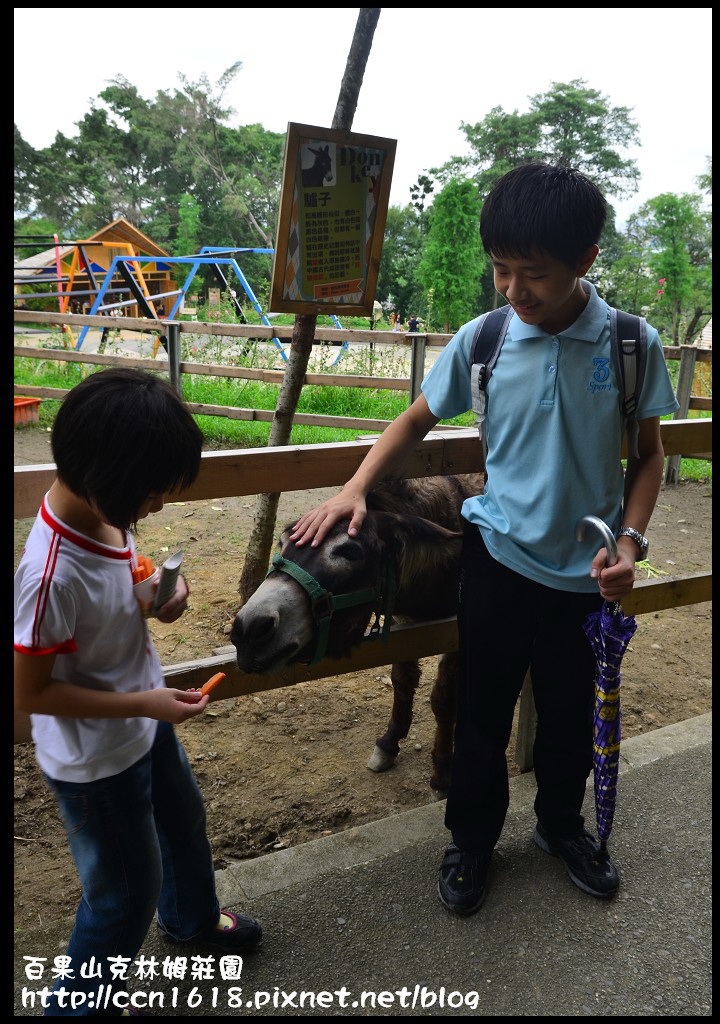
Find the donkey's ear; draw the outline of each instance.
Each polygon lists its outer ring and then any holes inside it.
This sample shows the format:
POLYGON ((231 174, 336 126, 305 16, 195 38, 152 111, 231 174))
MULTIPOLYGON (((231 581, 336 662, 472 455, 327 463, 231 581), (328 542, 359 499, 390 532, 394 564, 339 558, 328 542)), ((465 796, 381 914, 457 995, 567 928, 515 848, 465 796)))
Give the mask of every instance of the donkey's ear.
POLYGON ((297 521, 298 520, 294 520, 287 523, 283 528, 277 540, 277 546, 278 550, 281 550, 287 542, 292 531, 297 521))
POLYGON ((410 514, 400 515, 394 513, 376 511, 371 514, 376 522, 379 535, 386 543, 393 542, 407 544, 412 542, 441 543, 462 538, 462 533, 458 531, 452 531, 427 519, 410 514))

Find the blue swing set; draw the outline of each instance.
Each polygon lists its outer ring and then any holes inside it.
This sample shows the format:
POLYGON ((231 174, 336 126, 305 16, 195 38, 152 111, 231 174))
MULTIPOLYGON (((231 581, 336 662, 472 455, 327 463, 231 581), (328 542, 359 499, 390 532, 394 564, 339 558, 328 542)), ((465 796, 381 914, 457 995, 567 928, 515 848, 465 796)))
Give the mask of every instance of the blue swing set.
MULTIPOLYGON (((154 259, 120 256, 114 258, 99 288, 89 311, 90 315, 103 314, 125 306, 137 305, 145 317, 151 319, 173 320, 184 302, 189 288, 200 266, 209 266, 224 291, 231 291, 229 280, 222 268, 227 267, 234 272, 247 297, 264 325, 273 327, 239 266, 236 254, 242 253, 273 254, 274 250, 270 248, 232 247, 215 247, 205 246, 196 254, 184 257, 159 257, 154 259), (176 265, 189 267, 189 272, 180 289, 153 295, 149 294, 140 269, 140 264, 155 264, 157 268, 166 270, 176 265), (117 302, 107 302, 113 279, 117 273, 123 279, 132 298, 117 302), (171 298, 175 299, 167 315, 160 317, 154 305, 161 300, 171 298)), ((272 340, 278 349, 284 361, 288 361, 288 357, 279 339, 273 336, 272 340)), ((83 327, 74 349, 80 349, 89 327, 83 327)), ((349 344, 344 341, 332 366, 337 363, 349 344)), ((242 308, 233 294, 232 299, 239 316, 244 319, 242 308)), ((331 318, 336 328, 343 329, 340 320, 332 313, 331 318)), ((160 343, 158 339, 152 355, 157 353, 160 343)))

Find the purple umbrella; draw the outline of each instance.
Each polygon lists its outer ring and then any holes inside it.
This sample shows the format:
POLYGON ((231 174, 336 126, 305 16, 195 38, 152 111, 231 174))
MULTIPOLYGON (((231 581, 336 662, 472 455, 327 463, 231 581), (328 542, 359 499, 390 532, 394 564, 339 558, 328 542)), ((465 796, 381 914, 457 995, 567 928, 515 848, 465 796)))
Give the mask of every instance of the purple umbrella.
MULTIPOLYGON (((595 653, 597 664, 594 723, 594 751, 593 755, 595 804, 599 839, 602 851, 606 852, 607 842, 612 826, 616 802, 621 734, 620 695, 620 663, 630 640, 636 631, 637 625, 634 616, 624 616, 619 603, 605 601, 600 611, 589 615, 583 627, 595 653)), ((588 515, 577 521, 576 537, 579 542, 584 539, 586 525, 599 531, 607 551, 606 565, 611 566, 617 561, 617 547, 614 536, 605 522, 596 516, 588 515)))

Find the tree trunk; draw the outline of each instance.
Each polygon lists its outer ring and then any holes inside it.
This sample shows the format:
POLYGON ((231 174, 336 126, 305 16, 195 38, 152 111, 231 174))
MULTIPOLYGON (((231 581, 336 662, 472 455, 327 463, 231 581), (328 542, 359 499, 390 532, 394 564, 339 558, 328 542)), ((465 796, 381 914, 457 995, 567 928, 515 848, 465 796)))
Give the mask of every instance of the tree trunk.
POLYGON ((680 305, 679 301, 676 297, 673 301, 672 314, 672 333, 673 345, 677 346, 680 344, 679 337, 679 313, 680 305))
POLYGON ((703 316, 711 315, 701 307, 695 307, 694 311, 685 331, 684 344, 693 344, 698 333, 698 326, 703 316))
MULTIPOLYGON (((281 387, 271 427, 268 446, 280 446, 289 443, 292 425, 312 349, 317 319, 316 315, 298 315, 295 319, 290 355, 281 387)), ((351 130, 366 65, 380 12, 380 8, 361 8, 351 45, 332 123, 332 129, 351 130)), ((279 493, 257 495, 252 534, 250 538, 238 588, 243 604, 249 599, 265 577, 274 538, 279 493)))
MULTIPOLYGON (((313 315, 296 315, 288 362, 279 394, 269 436, 268 446, 278 446, 287 444, 290 438, 293 418, 302 388, 312 347, 317 317, 313 315)), ((249 599, 265 577, 273 543, 280 493, 265 493, 257 495, 252 533, 249 541, 238 588, 243 604, 249 599)))

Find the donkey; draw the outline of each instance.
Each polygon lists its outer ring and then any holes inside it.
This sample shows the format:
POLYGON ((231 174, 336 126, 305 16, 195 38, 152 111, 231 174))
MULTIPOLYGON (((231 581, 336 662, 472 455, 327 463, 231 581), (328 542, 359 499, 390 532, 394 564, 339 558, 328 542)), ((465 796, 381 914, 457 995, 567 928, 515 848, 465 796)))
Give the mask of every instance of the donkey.
POLYGON ((322 148, 317 148, 309 147, 309 151, 315 156, 315 162, 311 167, 302 170, 302 183, 303 187, 313 187, 322 186, 326 178, 329 179, 332 177, 331 165, 331 158, 329 154, 329 146, 327 145, 322 148))
MULTIPOLYGON (((483 490, 482 475, 472 474, 460 477, 437 477, 386 482, 367 496, 368 514, 356 538, 347 536, 347 521, 336 524, 319 547, 298 547, 289 540, 292 523, 282 532, 269 575, 235 617, 231 637, 242 672, 277 672, 290 663, 319 661, 326 653, 334 657, 347 656, 362 639, 375 612, 375 631, 382 613, 386 630, 392 621, 411 623, 453 616, 457 610, 462 521, 459 510, 464 499, 483 490)), ((435 796, 443 796, 448 787, 455 715, 456 654, 441 655, 430 701, 436 721, 430 785, 435 796)), ((393 706, 387 730, 376 742, 368 767, 377 773, 393 766, 411 725, 414 695, 421 675, 417 660, 392 664, 393 706)))

